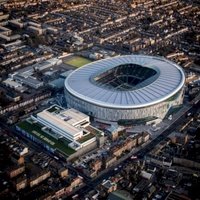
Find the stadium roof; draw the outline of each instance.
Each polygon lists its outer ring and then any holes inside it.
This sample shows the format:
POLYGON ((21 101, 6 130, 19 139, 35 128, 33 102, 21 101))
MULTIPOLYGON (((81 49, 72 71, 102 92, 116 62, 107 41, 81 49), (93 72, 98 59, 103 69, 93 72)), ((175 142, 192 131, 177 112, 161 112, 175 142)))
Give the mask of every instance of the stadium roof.
POLYGON ((102 60, 91 63, 84 66, 76 70, 70 74, 67 78, 65 82, 65 86, 68 91, 73 95, 90 103, 105 107, 112 108, 124 109, 131 108, 139 108, 148 106, 156 104, 168 99, 179 91, 183 87, 185 80, 185 76, 183 71, 181 67, 174 63, 162 57, 157 57, 141 55, 129 55, 125 56, 120 56, 112 58, 102 60), (115 89, 117 88, 105 87, 105 84, 102 85, 97 83, 94 79, 101 74, 106 73, 106 71, 110 70, 119 66, 126 65, 134 64, 144 68, 148 68, 152 69, 156 71, 156 75, 152 77, 148 84, 146 80, 144 85, 139 87, 135 87, 124 90, 124 88, 120 90, 115 89))

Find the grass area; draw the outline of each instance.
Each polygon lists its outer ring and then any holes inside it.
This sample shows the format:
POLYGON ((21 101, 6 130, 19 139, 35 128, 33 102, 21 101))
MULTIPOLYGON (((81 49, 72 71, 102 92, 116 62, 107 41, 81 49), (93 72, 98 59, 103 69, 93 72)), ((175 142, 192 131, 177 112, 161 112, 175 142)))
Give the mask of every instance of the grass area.
POLYGON ((86 64, 91 63, 91 60, 87 59, 83 57, 78 56, 74 56, 70 58, 69 59, 64 61, 64 63, 78 68, 81 67, 86 64))
POLYGON ((99 130, 91 126, 86 126, 88 127, 84 128, 93 134, 99 137, 101 137, 102 131, 99 130))
POLYGON ((84 136, 78 140, 76 140, 80 143, 83 143, 92 138, 95 137, 93 134, 89 133, 88 135, 84 136))
POLYGON ((41 129, 43 127, 40 124, 36 123, 31 124, 31 123, 27 121, 23 121, 19 123, 18 122, 17 126, 22 129, 28 133, 32 135, 36 138, 47 144, 50 147, 54 149, 56 149, 61 152, 68 156, 76 152, 75 151, 75 150, 67 146, 67 141, 61 139, 57 140, 51 136, 46 133, 41 129))
POLYGON ((48 112, 52 113, 56 111, 60 111, 63 110, 63 109, 56 105, 54 106, 50 107, 52 108, 47 109, 48 112))

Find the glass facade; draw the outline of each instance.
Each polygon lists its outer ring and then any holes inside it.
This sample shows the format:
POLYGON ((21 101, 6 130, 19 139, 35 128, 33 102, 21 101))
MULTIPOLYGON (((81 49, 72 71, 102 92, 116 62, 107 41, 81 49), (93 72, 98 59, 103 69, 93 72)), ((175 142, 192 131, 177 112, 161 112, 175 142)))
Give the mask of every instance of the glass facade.
POLYGON ((141 119, 149 117, 154 117, 162 119, 164 118, 168 111, 171 107, 176 106, 182 104, 183 100, 183 88, 167 100, 164 101, 160 103, 154 105, 141 108, 120 109, 104 107, 90 103, 84 100, 85 99, 80 99, 74 96, 65 89, 65 95, 68 107, 71 107, 81 111, 82 112, 88 113, 95 118, 102 120, 109 121, 118 122, 116 121, 122 120, 141 119))

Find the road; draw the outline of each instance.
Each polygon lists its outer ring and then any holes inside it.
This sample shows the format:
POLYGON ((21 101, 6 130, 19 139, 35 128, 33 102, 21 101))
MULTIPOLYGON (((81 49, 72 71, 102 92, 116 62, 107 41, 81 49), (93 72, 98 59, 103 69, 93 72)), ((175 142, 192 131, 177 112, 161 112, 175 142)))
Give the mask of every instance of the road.
MULTIPOLYGON (((111 167, 101 172, 98 176, 93 179, 91 179, 87 177, 83 174, 79 172, 75 171, 77 170, 67 164, 65 165, 72 171, 82 176, 85 180, 86 184, 84 185, 79 189, 78 189, 71 194, 67 199, 71 197, 75 194, 79 194, 79 197, 82 197, 102 182, 103 180, 115 175, 126 165, 126 161, 133 155, 142 158, 146 155, 158 144, 165 139, 166 139, 169 134, 177 129, 180 125, 183 125, 189 120, 185 117, 187 112, 192 114, 196 112, 196 108, 194 108, 199 106, 199 97, 200 95, 193 101, 194 102, 185 106, 181 109, 173 116, 173 120, 170 122, 168 127, 167 127, 159 133, 158 137, 157 137, 149 142, 144 146, 140 148, 133 149, 132 151, 121 158, 111 167), (119 168, 115 169, 118 165, 122 166, 119 168)), ((50 154, 45 150, 43 148, 32 142, 29 139, 25 138, 18 133, 16 131, 13 127, 10 127, 5 124, 1 122, 0 121, 0 126, 6 130, 8 130, 9 134, 20 137, 25 144, 26 144, 35 150, 44 152, 50 154)), ((64 161, 59 161, 64 164, 64 161)))
MULTIPOLYGON (((162 131, 159 136, 154 139, 147 144, 147 145, 142 148, 135 151, 134 150, 132 151, 128 154, 124 156, 120 159, 110 168, 105 170, 99 174, 96 178, 89 180, 87 180, 87 184, 81 188, 75 193, 72 194, 69 198, 73 196, 73 194, 78 194, 80 198, 82 197, 97 186, 98 185, 105 179, 107 179, 115 175, 126 165, 126 161, 133 155, 142 158, 146 155, 158 144, 169 136, 172 132, 177 130, 180 126, 185 124, 188 120, 186 117, 186 113, 189 113, 194 114, 196 111, 195 104, 191 104, 184 107, 179 111, 179 115, 175 115, 174 119, 171 122, 168 127, 163 130, 162 131), (116 166, 120 165, 121 167, 116 170, 116 166)), ((199 106, 199 102, 198 100, 198 104, 199 106)))

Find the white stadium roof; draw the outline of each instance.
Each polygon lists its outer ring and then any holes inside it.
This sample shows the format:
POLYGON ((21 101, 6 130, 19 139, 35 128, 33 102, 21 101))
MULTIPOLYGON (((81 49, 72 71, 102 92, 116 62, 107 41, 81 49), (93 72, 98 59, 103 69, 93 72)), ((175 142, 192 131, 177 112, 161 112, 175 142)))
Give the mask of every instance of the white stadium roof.
POLYGON ((162 57, 157 57, 141 55, 129 55, 125 56, 120 56, 112 58, 102 60, 91 63, 84 66, 78 69, 73 72, 66 78, 65 82, 65 86, 69 93, 78 98, 91 103, 97 105, 104 107, 113 108, 123 109, 132 108, 140 108, 156 104, 168 99, 179 91, 183 87, 185 80, 185 76, 183 71, 181 67, 174 63, 162 57), (117 90, 96 84, 92 78, 97 75, 120 65, 124 65, 125 64, 134 64, 153 69, 157 72, 157 77, 151 82, 143 87, 137 89, 127 90, 117 90))

